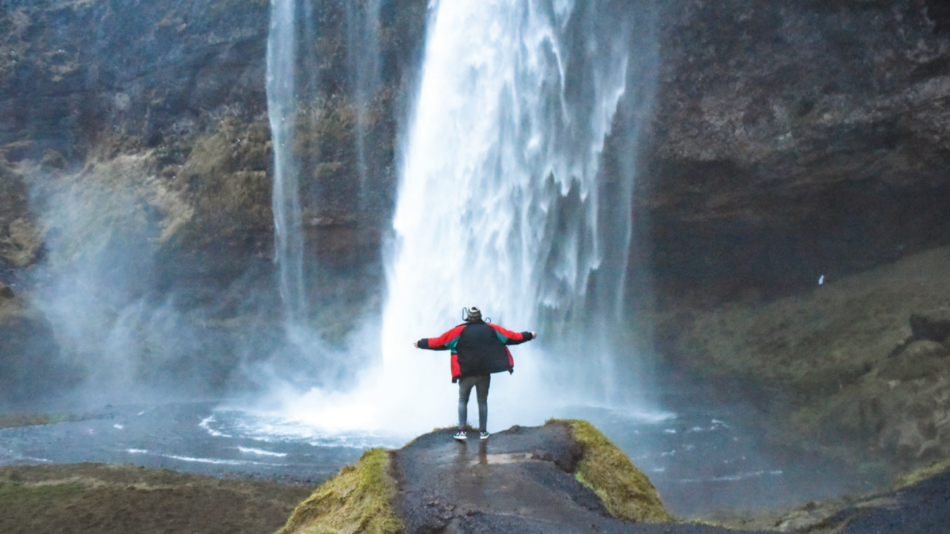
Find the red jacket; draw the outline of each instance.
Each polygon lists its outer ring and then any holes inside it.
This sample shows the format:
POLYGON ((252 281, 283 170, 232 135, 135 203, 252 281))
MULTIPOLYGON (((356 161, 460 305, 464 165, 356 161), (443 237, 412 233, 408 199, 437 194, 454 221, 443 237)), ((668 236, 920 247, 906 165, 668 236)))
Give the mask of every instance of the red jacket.
POLYGON ((514 361, 506 345, 516 345, 533 339, 532 332, 514 332, 497 325, 480 321, 472 321, 457 326, 436 338, 424 338, 418 341, 418 348, 434 350, 451 350, 451 370, 453 383, 462 377, 490 374, 504 371, 513 372, 514 361))

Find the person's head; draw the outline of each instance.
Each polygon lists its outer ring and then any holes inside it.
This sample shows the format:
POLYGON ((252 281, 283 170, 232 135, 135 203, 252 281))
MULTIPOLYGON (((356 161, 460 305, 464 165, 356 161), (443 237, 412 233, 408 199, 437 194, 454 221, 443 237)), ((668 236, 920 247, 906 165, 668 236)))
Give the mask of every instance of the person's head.
POLYGON ((477 322, 482 321, 482 315, 480 310, 478 307, 472 306, 471 308, 467 308, 463 309, 464 312, 463 317, 465 322, 477 322))

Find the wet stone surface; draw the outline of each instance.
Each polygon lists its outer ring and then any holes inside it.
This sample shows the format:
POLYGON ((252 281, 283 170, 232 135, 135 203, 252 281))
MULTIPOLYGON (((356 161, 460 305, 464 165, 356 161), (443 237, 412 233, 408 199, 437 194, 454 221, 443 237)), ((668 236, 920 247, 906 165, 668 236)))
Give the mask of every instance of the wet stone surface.
POLYGON ((398 513, 405 523, 407 532, 418 533, 436 532, 461 533, 540 532, 549 533, 604 532, 656 532, 713 533, 727 530, 697 525, 650 525, 629 523, 611 517, 596 495, 576 479, 570 471, 578 460, 579 452, 565 428, 557 424, 531 428, 517 427, 493 435, 486 441, 471 435, 465 443, 452 439, 453 429, 438 431, 422 436, 394 454, 393 470, 400 490, 395 504, 398 513))

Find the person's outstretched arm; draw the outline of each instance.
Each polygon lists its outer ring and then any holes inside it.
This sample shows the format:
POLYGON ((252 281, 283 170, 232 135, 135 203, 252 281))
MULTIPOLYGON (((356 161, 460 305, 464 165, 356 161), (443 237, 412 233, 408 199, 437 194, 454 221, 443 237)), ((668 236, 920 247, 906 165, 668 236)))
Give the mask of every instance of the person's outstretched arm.
POLYGON ((462 330, 466 325, 463 324, 455 327, 436 338, 424 338, 419 340, 414 343, 415 347, 423 349, 436 350, 450 350, 455 348, 462 330))
POLYGON ((498 325, 489 323, 490 325, 495 331, 501 341, 507 345, 514 345, 526 342, 536 338, 537 336, 535 332, 530 331, 516 332, 508 330, 498 325))

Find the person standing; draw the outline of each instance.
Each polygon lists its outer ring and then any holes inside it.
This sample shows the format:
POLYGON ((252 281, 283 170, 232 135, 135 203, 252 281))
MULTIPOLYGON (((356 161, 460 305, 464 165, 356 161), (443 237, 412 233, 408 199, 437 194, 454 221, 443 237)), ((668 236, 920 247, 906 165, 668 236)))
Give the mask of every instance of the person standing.
POLYGON ((464 310, 464 323, 455 327, 436 338, 424 338, 413 343, 416 348, 435 350, 451 350, 452 383, 459 382, 459 402, 458 406, 459 430, 453 437, 460 441, 466 440, 467 408, 472 388, 476 388, 476 394, 479 410, 479 423, 480 439, 485 440, 491 435, 487 432, 487 400, 490 384, 490 374, 506 371, 513 374, 514 362, 507 345, 515 345, 537 338, 536 332, 514 332, 484 320, 480 310, 475 306, 464 310))

